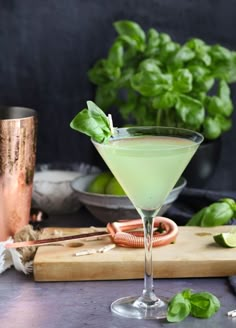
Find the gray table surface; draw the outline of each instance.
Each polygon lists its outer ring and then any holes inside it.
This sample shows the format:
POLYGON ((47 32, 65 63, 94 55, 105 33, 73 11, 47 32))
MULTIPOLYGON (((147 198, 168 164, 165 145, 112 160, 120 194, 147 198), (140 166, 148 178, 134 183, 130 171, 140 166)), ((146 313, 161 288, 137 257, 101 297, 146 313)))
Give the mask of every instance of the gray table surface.
MULTIPOLYGON (((190 288, 196 291, 206 291, 214 293, 221 300, 221 308, 211 319, 198 319, 190 317, 178 324, 172 324, 168 323, 164 320, 141 320, 121 318, 111 313, 109 307, 112 301, 123 296, 133 295, 141 293, 143 286, 143 280, 103 281, 73 282, 34 282, 33 275, 26 276, 12 268, 3 273, 0 277, 0 328, 84 328, 88 327, 95 328, 129 328, 133 327, 137 328, 162 327, 221 328, 236 327, 236 319, 227 317, 226 313, 236 307, 236 296, 233 292, 227 278, 172 279, 160 279, 154 281, 156 293, 161 296, 169 298, 174 294, 186 288, 190 288)), ((100 225, 93 218, 87 217, 86 221, 82 220, 80 216, 72 218, 50 218, 48 225, 57 226, 88 226, 93 224, 100 225)))

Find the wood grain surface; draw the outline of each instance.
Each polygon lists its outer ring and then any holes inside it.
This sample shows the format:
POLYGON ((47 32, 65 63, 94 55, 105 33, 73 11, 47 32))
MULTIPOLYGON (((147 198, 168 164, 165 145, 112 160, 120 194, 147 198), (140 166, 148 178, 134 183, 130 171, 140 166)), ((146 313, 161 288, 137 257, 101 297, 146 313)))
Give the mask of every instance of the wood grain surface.
MULTIPOLYGON (((110 237, 98 240, 78 242, 73 241, 66 246, 44 246, 38 248, 34 261, 34 277, 35 281, 69 281, 92 280, 107 280, 138 279, 143 278, 144 272, 144 250, 127 248, 117 247, 105 253, 96 253, 91 255, 75 256, 75 253, 85 249, 97 249, 111 243, 110 237)), ((236 248, 224 248, 216 244, 213 239, 213 235, 223 232, 231 231, 232 226, 223 226, 211 228, 189 227, 179 227, 179 234, 177 238, 176 243, 161 247, 153 248, 153 266, 154 278, 201 277, 216 277, 227 276, 236 274, 236 248)), ((87 232, 91 232, 93 228, 46 228, 43 235, 47 236, 55 230, 58 230, 65 235, 87 232)))

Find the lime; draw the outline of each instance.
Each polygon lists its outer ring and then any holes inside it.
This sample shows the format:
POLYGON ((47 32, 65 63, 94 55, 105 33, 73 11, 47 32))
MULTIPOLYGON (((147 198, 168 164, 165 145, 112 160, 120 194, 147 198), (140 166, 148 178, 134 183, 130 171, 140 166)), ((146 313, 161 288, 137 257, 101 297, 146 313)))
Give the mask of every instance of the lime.
POLYGON ((103 194, 105 193, 105 189, 107 185, 112 177, 112 176, 111 172, 103 172, 96 176, 91 182, 87 189, 88 192, 94 193, 98 193, 103 194))
POLYGON ((108 183, 105 189, 105 193, 107 194, 114 195, 125 195, 125 193, 123 189, 119 183, 116 179, 115 177, 112 177, 108 183))
POLYGON ((223 233, 213 236, 215 242, 224 247, 227 247, 232 248, 236 247, 236 232, 225 232, 227 233, 223 233))

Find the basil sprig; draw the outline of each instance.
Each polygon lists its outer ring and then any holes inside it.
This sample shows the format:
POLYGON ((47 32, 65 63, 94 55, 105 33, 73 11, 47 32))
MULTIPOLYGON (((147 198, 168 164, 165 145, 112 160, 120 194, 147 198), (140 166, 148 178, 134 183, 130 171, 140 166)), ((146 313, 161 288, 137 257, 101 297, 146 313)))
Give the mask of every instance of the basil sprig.
POLYGON ((236 81, 236 52, 219 45, 210 45, 198 38, 193 38, 182 44, 175 41, 167 33, 160 33, 154 28, 144 31, 140 25, 135 22, 127 20, 123 20, 113 23, 117 35, 109 50, 106 58, 99 59, 87 73, 91 82, 96 85, 96 91, 95 102, 105 110, 115 105, 118 109, 125 122, 133 122, 139 125, 151 125, 174 126, 197 130, 203 134, 206 139, 214 139, 230 129, 232 124, 231 116, 233 109, 233 104, 231 98, 229 84, 236 81))
POLYGON ((232 219, 236 216, 236 203, 233 199, 229 198, 226 198, 222 199, 218 200, 220 201, 215 202, 208 206, 203 208, 195 214, 192 217, 187 223, 186 225, 189 226, 200 226, 204 227, 217 226, 226 224, 232 219))
POLYGON ((79 112, 73 119, 70 124, 70 127, 75 130, 83 133, 91 137, 95 141, 100 143, 105 141, 105 140, 109 139, 112 134, 108 118, 104 113, 95 103, 91 101, 87 101, 88 108, 86 108, 79 112))
POLYGON ((220 302, 217 297, 212 294, 208 292, 203 292, 193 293, 190 289, 186 289, 181 292, 175 295, 171 300, 168 306, 167 321, 172 322, 179 322, 183 320, 190 315, 194 317, 201 318, 209 318, 213 315, 219 310, 220 306, 220 302))

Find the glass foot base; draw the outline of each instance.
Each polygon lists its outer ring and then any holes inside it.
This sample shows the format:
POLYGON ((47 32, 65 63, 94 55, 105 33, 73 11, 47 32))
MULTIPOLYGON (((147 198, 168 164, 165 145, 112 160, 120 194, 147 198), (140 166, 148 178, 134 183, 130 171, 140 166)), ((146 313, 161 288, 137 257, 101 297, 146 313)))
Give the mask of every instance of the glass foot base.
POLYGON ((111 304, 111 311, 116 314, 125 317, 129 318, 144 319, 161 319, 166 318, 167 314, 167 307, 168 309, 167 302, 166 302, 162 300, 158 299, 150 304, 143 302, 142 297, 130 297, 132 296, 128 297, 121 298, 115 301, 111 304))

